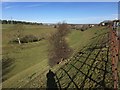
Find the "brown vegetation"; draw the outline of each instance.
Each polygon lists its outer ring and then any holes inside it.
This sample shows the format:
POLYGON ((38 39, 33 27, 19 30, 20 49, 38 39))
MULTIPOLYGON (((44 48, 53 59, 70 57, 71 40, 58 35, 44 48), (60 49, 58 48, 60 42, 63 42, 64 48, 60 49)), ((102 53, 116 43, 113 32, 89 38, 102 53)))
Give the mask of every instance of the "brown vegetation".
POLYGON ((56 64, 59 64, 60 61, 68 58, 69 57, 70 57, 72 51, 69 47, 65 39, 65 37, 69 32, 70 34, 70 31, 67 24, 63 23, 64 24, 58 24, 58 28, 56 32, 51 34, 50 38, 49 36, 49 42, 50 46, 49 49, 50 47, 49 52, 49 65, 52 66, 56 64))

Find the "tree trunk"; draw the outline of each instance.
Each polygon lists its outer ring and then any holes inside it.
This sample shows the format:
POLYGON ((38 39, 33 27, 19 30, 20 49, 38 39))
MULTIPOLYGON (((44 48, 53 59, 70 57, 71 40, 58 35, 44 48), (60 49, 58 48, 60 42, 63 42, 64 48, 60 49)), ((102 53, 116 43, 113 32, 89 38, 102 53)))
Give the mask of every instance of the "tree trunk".
POLYGON ((19 43, 20 45, 21 43, 21 42, 19 38, 17 38, 19 43))

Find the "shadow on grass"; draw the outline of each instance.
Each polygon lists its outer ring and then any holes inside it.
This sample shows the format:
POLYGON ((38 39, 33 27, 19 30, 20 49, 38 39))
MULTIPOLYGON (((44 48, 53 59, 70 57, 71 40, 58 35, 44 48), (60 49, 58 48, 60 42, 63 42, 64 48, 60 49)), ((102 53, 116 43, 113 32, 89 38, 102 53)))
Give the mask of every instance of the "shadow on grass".
POLYGON ((103 34, 99 35, 102 37, 94 38, 98 41, 94 42, 88 46, 87 46, 85 50, 84 49, 76 54, 75 55, 72 59, 67 66, 69 68, 64 67, 64 66, 59 69, 56 73, 56 75, 57 75, 57 72, 61 71, 65 72, 59 76, 56 76, 58 78, 56 78, 57 80, 57 84, 59 81, 59 85, 61 88, 62 84, 62 83, 60 84, 62 77, 63 79, 66 74, 68 78, 69 76, 70 81, 65 83, 67 83, 67 85, 63 87, 66 89, 68 89, 72 83, 73 84, 75 84, 73 85, 77 88, 75 89, 82 89, 86 87, 86 83, 87 81, 92 82, 93 85, 91 86, 87 86, 90 88, 97 88, 95 89, 99 88, 104 89, 109 88, 108 83, 109 83, 110 86, 111 84, 109 81, 107 84, 106 81, 108 78, 110 81, 109 77, 111 78, 111 76, 107 76, 109 75, 107 74, 111 75, 111 72, 107 70, 109 68, 111 71, 111 67, 108 66, 108 63, 110 66, 109 59, 109 47, 106 47, 106 44, 108 44, 108 38, 106 41, 106 36, 104 36, 108 34, 106 32, 105 34, 101 35, 103 34), (82 76, 84 76, 82 81, 77 81, 77 82, 73 80, 79 75, 77 74, 82 74, 82 76), (74 68, 77 72, 73 76, 68 72, 70 72, 71 68, 74 68), (87 66, 89 67, 86 72, 83 69, 82 71, 83 66, 87 66), (76 66, 76 63, 79 63, 80 66, 76 66), (87 61, 88 61, 91 60, 91 63, 87 63, 87 61), (96 76, 93 74, 95 74, 97 69, 98 73, 97 72, 96 76), (105 47, 108 50, 104 50, 105 47), (81 60, 81 58, 84 58, 84 60, 81 60), (105 58, 102 58, 103 56, 105 58), (79 83, 79 84, 76 83, 80 82, 79 83), (90 57, 92 56, 93 58, 90 57), (98 59, 100 59, 101 57, 101 60, 98 59), (96 77, 92 77, 94 76, 95 76, 96 77), (105 57, 104 55, 105 53, 105 57))
POLYGON ((15 66, 14 63, 15 61, 16 60, 7 56, 4 56, 2 59, 2 82, 8 79, 9 78, 5 76, 7 75, 10 71, 12 71, 15 66))
POLYGON ((54 79, 55 73, 53 73, 50 69, 46 76, 47 78, 47 90, 49 90, 53 89, 58 90, 57 83, 55 81, 55 77, 54 79))

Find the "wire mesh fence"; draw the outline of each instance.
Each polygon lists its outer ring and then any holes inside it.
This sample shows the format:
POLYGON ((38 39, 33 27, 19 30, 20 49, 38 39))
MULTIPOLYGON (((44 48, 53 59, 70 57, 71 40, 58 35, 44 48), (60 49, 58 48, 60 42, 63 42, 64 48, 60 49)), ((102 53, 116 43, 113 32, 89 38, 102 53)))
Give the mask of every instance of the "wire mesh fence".
POLYGON ((112 69, 110 58, 109 47, 108 43, 109 44, 108 33, 105 33, 100 35, 99 36, 94 38, 97 41, 95 41, 81 50, 72 58, 71 59, 68 64, 64 66, 59 69, 56 73, 56 82, 58 85, 58 87, 67 88, 65 89, 72 88, 80 89, 87 88, 113 88, 114 82, 113 84, 112 69))
MULTIPOLYGON (((46 88, 48 88, 46 84, 46 83, 52 86, 54 86, 53 82, 54 83, 56 84, 58 89, 60 90, 64 88, 65 89, 73 88, 78 89, 82 89, 86 88, 93 89, 99 88, 100 89, 117 89, 118 87, 118 77, 117 62, 119 61, 116 61, 118 57, 118 55, 117 55, 119 51, 119 45, 117 37, 115 33, 115 31, 111 30, 110 31, 103 33, 100 34, 90 39, 92 40, 92 41, 81 49, 76 53, 75 53, 73 57, 72 57, 63 65, 55 72, 54 72, 52 81, 48 82, 49 81, 43 82, 43 83, 46 88)), ((35 84, 37 84, 36 82, 35 84)), ((31 83, 32 85, 32 82, 31 83)))

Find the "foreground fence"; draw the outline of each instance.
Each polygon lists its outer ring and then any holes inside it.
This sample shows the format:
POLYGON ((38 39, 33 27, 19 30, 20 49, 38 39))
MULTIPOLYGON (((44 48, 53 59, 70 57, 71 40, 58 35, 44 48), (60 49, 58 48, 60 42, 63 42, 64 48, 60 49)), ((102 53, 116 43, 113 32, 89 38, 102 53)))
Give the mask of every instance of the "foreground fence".
POLYGON ((117 31, 115 30, 111 30, 109 35, 110 45, 110 52, 112 63, 112 71, 114 83, 114 89, 117 90, 118 88, 118 67, 119 53, 119 36, 117 35, 117 31))
POLYGON ((79 89, 88 88, 100 88, 104 89, 108 88, 112 88, 114 87, 114 83, 113 82, 111 68, 112 68, 110 59, 109 54, 110 51, 108 41, 109 43, 108 37, 108 33, 104 33, 99 36, 92 38, 96 40, 95 41, 86 47, 75 55, 68 64, 60 68, 61 69, 56 72, 56 83, 57 83, 59 88, 65 88, 67 89, 72 87, 73 88, 79 89))

